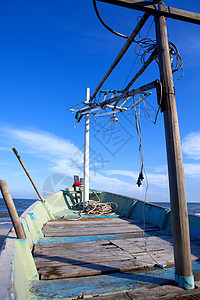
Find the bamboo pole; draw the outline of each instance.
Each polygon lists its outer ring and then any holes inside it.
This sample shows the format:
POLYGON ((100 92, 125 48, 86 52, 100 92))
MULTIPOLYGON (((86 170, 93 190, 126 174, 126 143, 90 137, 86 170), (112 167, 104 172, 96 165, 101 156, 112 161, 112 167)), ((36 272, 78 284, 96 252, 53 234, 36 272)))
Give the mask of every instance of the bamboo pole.
POLYGON ((19 161, 22 167, 30 180, 35 190, 39 197, 42 202, 45 202, 39 191, 36 186, 33 180, 25 166, 20 156, 15 148, 12 149, 19 161))
POLYGON ((174 249, 175 271, 175 279, 178 285, 186 289, 190 289, 194 288, 194 278, 192 272, 191 253, 190 244, 189 227, 187 207, 186 196, 184 170, 182 156, 180 137, 178 120, 175 96, 174 86, 169 51, 166 23, 165 17, 156 16, 155 21, 157 44, 158 58, 160 74, 160 78, 163 85, 163 93, 166 99, 167 104, 167 108, 164 112, 164 117, 165 133, 167 153, 170 196, 172 216, 172 229, 174 249))
POLYGON ((1 192, 8 210, 9 214, 11 219, 18 239, 25 239, 25 235, 17 212, 12 198, 7 185, 5 181, 1 180, 0 181, 0 186, 1 192))

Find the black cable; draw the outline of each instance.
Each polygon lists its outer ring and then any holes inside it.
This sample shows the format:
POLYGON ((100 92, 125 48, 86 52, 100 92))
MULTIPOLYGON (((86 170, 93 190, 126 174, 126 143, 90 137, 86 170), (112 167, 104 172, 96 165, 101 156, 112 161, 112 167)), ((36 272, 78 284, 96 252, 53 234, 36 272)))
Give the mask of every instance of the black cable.
MULTIPOLYGON (((144 64, 145 64, 147 55, 152 53, 156 48, 157 46, 157 42, 149 38, 145 38, 143 39, 138 41, 134 40, 137 44, 135 51, 136 55, 141 57, 141 63, 144 64), (140 52, 141 48, 143 51, 143 53, 141 55, 140 52), (138 49, 137 51, 138 47, 140 47, 139 52, 138 49)), ((172 72, 173 73, 177 72, 177 71, 181 70, 182 73, 178 79, 173 81, 175 82, 179 80, 183 77, 184 73, 183 68, 183 61, 179 52, 177 48, 173 43, 169 41, 169 51, 171 60, 172 72)))
POLYGON ((128 39, 130 37, 123 34, 119 33, 112 29, 104 22, 99 13, 98 10, 96 3, 96 0, 93 0, 93 5, 97 16, 99 20, 105 28, 114 34, 120 37, 128 39))
MULTIPOLYGON (((137 55, 132 65, 127 77, 124 84, 123 88, 123 90, 125 86, 132 71, 134 66, 135 65, 139 55, 137 55)), ((154 22, 154 20, 153 20, 148 30, 145 38, 147 38, 148 35, 154 22)), ((139 54, 141 50, 140 48, 139 52, 139 54)), ((135 42, 137 43, 136 40, 135 42)))

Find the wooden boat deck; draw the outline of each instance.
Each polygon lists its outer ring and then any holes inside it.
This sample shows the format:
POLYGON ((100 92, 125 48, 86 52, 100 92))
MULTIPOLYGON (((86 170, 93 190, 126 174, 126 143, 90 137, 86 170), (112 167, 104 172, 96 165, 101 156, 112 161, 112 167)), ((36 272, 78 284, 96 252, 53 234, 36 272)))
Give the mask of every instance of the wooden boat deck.
MULTIPOLYGON (((87 294, 97 294, 114 293, 132 289, 144 287, 150 284, 162 284, 173 281, 174 275, 173 262, 174 264, 173 253, 172 237, 165 232, 159 230, 159 228, 150 224, 143 224, 142 222, 130 219, 111 216, 94 219, 95 218, 88 218, 77 220, 54 220, 49 222, 44 226, 43 231, 44 236, 34 248, 33 254, 37 269, 41 280, 32 287, 32 293, 37 290, 37 294, 41 293, 41 289, 51 289, 52 284, 55 289, 57 285, 65 284, 65 293, 62 295, 81 295, 81 292, 77 292, 77 284, 83 289, 82 293, 87 294), (168 266, 168 270, 155 267, 156 264, 164 265, 168 266), (91 285, 93 285, 93 293, 91 290, 91 285), (166 272, 163 277, 162 272, 166 272)), ((198 241, 192 241, 191 245, 192 249, 192 260, 197 261, 200 257, 200 249, 198 241)), ((69 300, 71 296, 65 298, 69 300)))

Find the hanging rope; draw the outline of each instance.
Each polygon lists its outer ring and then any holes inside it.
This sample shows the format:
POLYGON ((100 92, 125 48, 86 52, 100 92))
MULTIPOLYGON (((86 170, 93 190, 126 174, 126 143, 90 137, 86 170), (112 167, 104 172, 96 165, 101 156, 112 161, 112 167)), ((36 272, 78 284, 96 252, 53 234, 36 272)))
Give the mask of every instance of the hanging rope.
MULTIPOLYGON (((156 264, 157 266, 161 268, 165 268, 165 266, 164 264, 160 264, 150 252, 145 238, 145 226, 146 222, 145 217, 145 205, 147 201, 147 196, 149 185, 148 181, 148 177, 144 167, 144 154, 142 144, 141 133, 140 114, 140 101, 138 107, 138 111, 137 113, 136 105, 134 106, 135 118, 136 126, 136 130, 138 137, 139 141, 139 145, 140 161, 141 159, 140 166, 140 170, 137 184, 140 186, 142 181, 144 178, 145 177, 146 182, 145 197, 143 205, 143 227, 142 236, 145 247, 145 249, 147 253, 152 259, 156 264), (144 175, 143 177, 143 173, 144 171, 144 175)), ((133 98, 133 102, 135 102, 134 100, 134 96, 133 98)))

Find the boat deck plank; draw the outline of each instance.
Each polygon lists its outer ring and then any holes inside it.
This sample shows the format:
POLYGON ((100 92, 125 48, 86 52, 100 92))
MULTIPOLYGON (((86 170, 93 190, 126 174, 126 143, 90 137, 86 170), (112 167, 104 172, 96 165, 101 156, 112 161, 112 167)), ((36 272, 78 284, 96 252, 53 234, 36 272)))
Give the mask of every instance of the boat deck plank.
MULTIPOLYGON (((34 250, 34 258, 39 275, 42 280, 72 278, 90 276, 120 272, 124 272, 142 269, 146 267, 153 267, 155 264, 170 265, 174 264, 172 237, 168 235, 158 236, 158 227, 148 224, 144 224, 141 222, 123 218, 107 218, 95 221, 93 219, 81 221, 68 221, 70 220, 60 221, 48 222, 43 231, 45 237, 58 237, 57 243, 43 244, 36 244, 34 250), (101 240, 98 239, 90 241, 74 242, 65 243, 62 237, 69 238, 79 236, 80 238, 86 236, 98 236, 100 235, 107 235, 107 239, 101 240), (126 239, 123 234, 119 239, 119 233, 137 233, 141 233, 139 237, 137 234, 126 239), (142 232, 144 228, 147 233, 153 230, 156 232, 156 236, 148 236, 143 237, 142 232)), ((192 259, 197 260, 200 256, 199 246, 192 242, 192 259)))
MULTIPOLYGON (((52 222, 48 222, 46 226, 44 227, 43 232, 44 236, 49 237, 54 236, 54 237, 58 236, 62 237, 63 236, 97 235, 110 234, 124 233, 135 232, 142 232, 144 229, 144 224, 138 221, 134 222, 130 219, 110 218, 100 220, 96 222, 92 220, 78 221, 69 221, 67 220, 59 222, 57 221, 52 222)), ((145 231, 158 230, 157 227, 150 224, 145 224, 145 231)))

